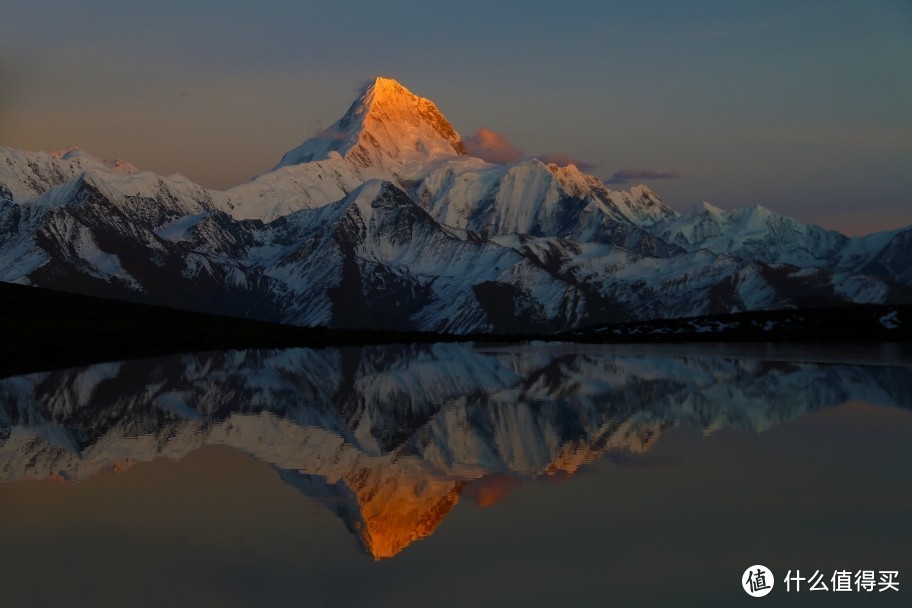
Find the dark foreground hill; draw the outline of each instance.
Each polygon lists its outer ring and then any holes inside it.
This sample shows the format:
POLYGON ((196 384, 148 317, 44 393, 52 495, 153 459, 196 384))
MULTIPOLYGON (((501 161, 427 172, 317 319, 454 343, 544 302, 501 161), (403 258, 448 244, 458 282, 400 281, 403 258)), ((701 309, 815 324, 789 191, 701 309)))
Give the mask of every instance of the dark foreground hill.
POLYGON ((679 342, 912 342, 912 307, 875 305, 813 310, 766 311, 604 326, 560 334, 481 334, 465 335, 299 327, 114 300, 0 282, 0 377, 109 360, 128 359, 191 351, 260 348, 348 346, 389 343, 470 341, 507 343, 534 340, 566 341, 596 343, 679 342))
POLYGON ((415 334, 401 335, 391 332, 356 331, 298 327, 95 297, 0 282, 0 376, 86 364, 99 361, 127 359, 188 351, 252 348, 315 347, 407 341, 446 340, 445 336, 415 334))

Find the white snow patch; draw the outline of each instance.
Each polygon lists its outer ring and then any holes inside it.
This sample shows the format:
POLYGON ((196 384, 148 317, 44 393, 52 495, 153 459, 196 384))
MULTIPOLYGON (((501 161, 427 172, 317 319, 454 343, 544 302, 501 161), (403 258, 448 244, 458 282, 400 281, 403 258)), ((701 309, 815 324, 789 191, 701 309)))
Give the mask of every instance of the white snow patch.
POLYGON ((19 239, 9 246, 0 251, 0 281, 18 283, 29 284, 27 277, 30 273, 50 259, 46 252, 39 249, 30 237, 19 239))
POLYGON ((201 221, 209 215, 207 212, 182 217, 156 230, 155 233, 162 238, 173 242, 190 240, 188 235, 189 231, 201 221))
POLYGON ((887 329, 898 329, 900 326, 899 312, 894 310, 887 314, 879 318, 881 325, 887 329))
POLYGON ((196 409, 189 404, 192 397, 185 392, 177 391, 173 391, 157 395, 152 402, 157 406, 165 410, 170 411, 186 419, 201 419, 202 417, 196 409))

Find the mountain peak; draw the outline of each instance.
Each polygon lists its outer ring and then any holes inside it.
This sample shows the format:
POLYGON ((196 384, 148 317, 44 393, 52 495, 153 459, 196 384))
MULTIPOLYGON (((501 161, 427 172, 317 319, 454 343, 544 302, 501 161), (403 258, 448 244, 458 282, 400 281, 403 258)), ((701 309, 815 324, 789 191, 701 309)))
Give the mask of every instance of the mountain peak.
POLYGON ((681 218, 696 218, 702 216, 708 216, 717 219, 722 217, 725 213, 722 209, 713 205, 706 201, 701 201, 701 202, 689 208, 682 214, 681 218))
POLYGON ((410 91, 395 79, 378 76, 368 83, 362 91, 362 95, 372 91, 374 98, 395 99, 401 98, 409 102, 413 98, 417 97, 410 91))
POLYGON ((331 158, 337 154, 361 167, 387 168, 442 158, 466 155, 466 150, 459 135, 431 101, 414 94, 394 79, 377 77, 365 87, 344 116, 328 128, 317 133, 298 147, 286 153, 275 169, 286 166, 331 158))
POLYGON ((53 151, 50 154, 51 158, 67 160, 80 156, 87 155, 87 153, 77 146, 67 146, 61 149, 53 151))
POLYGON ((63 161, 72 161, 80 159, 85 162, 98 164, 102 166, 106 169, 117 173, 132 174, 137 173, 139 170, 134 164, 122 159, 108 160, 102 160, 96 157, 77 146, 69 146, 52 152, 48 155, 53 159, 63 161))
POLYGON ((104 166, 109 170, 114 172, 126 174, 134 174, 139 172, 139 169, 131 163, 122 159, 116 159, 114 160, 103 161, 104 166))

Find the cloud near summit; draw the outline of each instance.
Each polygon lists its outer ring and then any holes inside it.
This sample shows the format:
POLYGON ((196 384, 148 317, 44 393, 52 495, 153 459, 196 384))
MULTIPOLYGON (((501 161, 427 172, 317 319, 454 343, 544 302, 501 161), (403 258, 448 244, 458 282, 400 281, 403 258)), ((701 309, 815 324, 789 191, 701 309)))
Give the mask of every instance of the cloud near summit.
POLYGON ((500 164, 511 163, 525 156, 523 152, 517 148, 502 134, 486 128, 481 128, 463 141, 469 155, 477 157, 487 162, 500 164))
POLYGON ((555 164, 559 166, 575 165, 580 171, 589 171, 594 169, 599 165, 576 158, 566 154, 558 153, 554 153, 552 154, 545 154, 537 156, 540 161, 546 164, 555 164))
POLYGON ((667 171, 663 172, 652 169, 626 169, 617 171, 608 179, 604 181, 607 184, 618 183, 625 183, 632 180, 646 180, 669 179, 679 179, 683 176, 677 171, 667 171))
MULTIPOLYGON (((510 142, 504 134, 485 128, 481 128, 463 141, 469 154, 491 163, 506 164, 530 157, 510 142)), ((546 164, 554 163, 560 166, 575 165, 582 171, 593 170, 598 165, 561 153, 536 155, 537 159, 546 164)))

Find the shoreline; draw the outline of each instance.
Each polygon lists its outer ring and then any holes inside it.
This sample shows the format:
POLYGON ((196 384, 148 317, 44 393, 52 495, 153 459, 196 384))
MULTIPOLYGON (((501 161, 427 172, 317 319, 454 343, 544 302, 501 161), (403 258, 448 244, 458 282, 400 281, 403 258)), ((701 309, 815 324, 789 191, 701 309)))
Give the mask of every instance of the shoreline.
POLYGON ((749 312, 678 319, 626 323, 551 334, 441 334, 426 332, 308 328, 109 299, 0 282, 0 322, 3 338, 0 348, 0 377, 11 376, 111 361, 152 357, 187 352, 265 348, 313 348, 446 342, 470 342, 483 347, 532 342, 557 342, 590 345, 637 345, 762 344, 819 343, 829 349, 836 346, 897 344, 896 351, 912 341, 912 305, 860 305, 852 307, 749 312))

